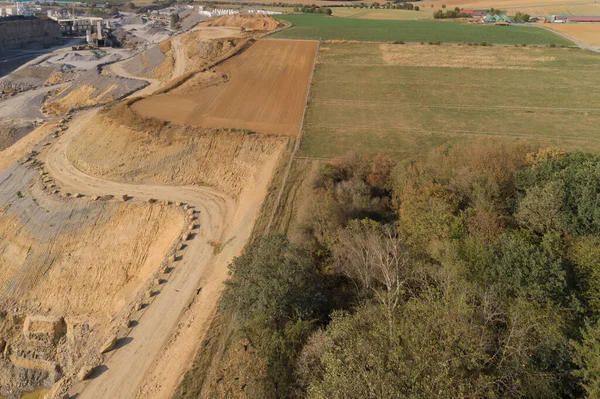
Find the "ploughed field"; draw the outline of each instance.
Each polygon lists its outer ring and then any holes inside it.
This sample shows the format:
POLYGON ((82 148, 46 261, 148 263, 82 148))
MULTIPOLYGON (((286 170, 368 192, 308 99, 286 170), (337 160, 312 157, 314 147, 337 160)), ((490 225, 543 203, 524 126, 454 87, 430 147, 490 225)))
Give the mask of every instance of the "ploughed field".
MULTIPOLYGON (((579 41, 586 45, 600 47, 600 23, 578 23, 574 24, 570 23, 565 24, 561 23, 558 24, 555 23, 551 24, 547 24, 548 27, 556 31, 569 36, 575 40, 579 41)), ((598 6, 598 15, 600 15, 600 5, 598 6)))
MULTIPOLYGON (((572 42, 549 31, 535 27, 517 26, 501 26, 473 24, 465 24, 454 21, 371 20, 367 19, 330 17, 322 14, 299 14, 297 15, 280 15, 275 17, 292 23, 291 27, 276 33, 270 37, 278 38, 297 39, 370 41, 439 42, 450 43, 474 43, 511 44, 573 46, 572 42)), ((415 16, 420 13, 415 12, 415 16)))
POLYGON ((386 153, 399 159, 425 153, 434 146, 451 141, 493 136, 512 140, 533 141, 565 148, 600 149, 600 54, 578 49, 545 48, 403 45, 367 43, 322 43, 312 83, 301 148, 303 156, 329 159, 352 151, 366 153, 386 153))
POLYGON ((217 72, 227 75, 226 83, 213 86, 153 96, 132 104, 134 111, 146 117, 152 117, 176 123, 211 128, 228 128, 245 129, 262 133, 294 135, 299 132, 305 105, 309 82, 318 43, 313 41, 272 40, 259 40, 244 52, 226 61, 216 68, 217 72))

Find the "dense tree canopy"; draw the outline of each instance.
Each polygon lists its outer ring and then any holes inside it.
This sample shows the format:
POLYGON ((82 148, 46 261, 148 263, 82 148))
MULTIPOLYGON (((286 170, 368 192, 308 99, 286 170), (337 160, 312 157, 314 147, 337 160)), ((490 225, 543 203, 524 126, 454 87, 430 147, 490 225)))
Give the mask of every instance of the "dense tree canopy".
POLYGON ((600 395, 600 161, 597 155, 503 145, 490 141, 439 148, 422 161, 397 165, 390 158, 348 156, 323 164, 313 184, 312 197, 303 211, 304 248, 289 243, 283 236, 269 235, 253 245, 232 264, 233 277, 226 290, 223 302, 235 309, 245 326, 261 325, 260 329, 245 328, 258 347, 264 349, 289 396, 316 398, 575 398, 600 395))

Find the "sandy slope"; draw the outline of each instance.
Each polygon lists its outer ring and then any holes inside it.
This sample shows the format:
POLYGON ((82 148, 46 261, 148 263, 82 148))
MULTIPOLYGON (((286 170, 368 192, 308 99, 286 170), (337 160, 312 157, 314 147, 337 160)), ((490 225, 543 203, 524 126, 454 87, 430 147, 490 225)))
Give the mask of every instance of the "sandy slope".
MULTIPOLYGON (((41 155, 46 169, 62 190, 91 196, 111 194, 116 196, 126 194, 133 197, 132 201, 147 201, 151 199, 177 201, 189 204, 200 212, 193 231, 194 235, 185 248, 177 254, 183 257, 175 263, 175 268, 164 277, 168 282, 160 286, 160 292, 144 310, 136 325, 129 334, 130 342, 111 353, 104 359, 105 370, 94 378, 71 386, 69 394, 82 398, 167 398, 171 396, 201 346, 203 337, 215 312, 223 282, 228 277, 227 266, 233 257, 240 254, 251 233, 255 220, 266 194, 281 151, 274 151, 258 168, 241 196, 235 201, 227 195, 209 187, 138 184, 111 181, 85 174, 73 166, 66 155, 71 142, 99 110, 95 109, 77 114, 64 134, 41 155), (198 295, 197 288, 203 288, 198 295)), ((180 76, 186 70, 186 58, 179 38, 174 38, 175 70, 172 77, 180 76)), ((10 156, 11 161, 25 152, 25 146, 12 146, 10 156)), ((161 82, 153 81, 147 89, 133 95, 150 94, 159 88, 161 82)), ((118 63, 111 67, 113 73, 130 78, 147 79, 129 76, 118 63)), ((215 35, 218 29, 211 29, 210 35, 215 35)), ((39 138, 46 132, 40 128, 39 138)))
POLYGON ((227 278, 227 265, 233 256, 239 255, 250 235, 255 218, 266 194, 279 153, 274 154, 256 174, 253 187, 247 188, 245 196, 235 203, 227 196, 207 187, 129 184, 109 181, 87 175, 76 169, 67 159, 66 151, 72 139, 97 111, 92 110, 75 117, 69 129, 51 148, 45 159, 47 169, 50 174, 64 190, 89 195, 126 194, 143 201, 153 198, 160 200, 181 201, 192 205, 200 211, 196 236, 182 252, 183 259, 177 263, 173 272, 165 277, 169 281, 162 286, 161 292, 147 309, 130 335, 131 342, 113 353, 105 363, 108 369, 95 379, 72 387, 72 394, 80 393, 80 398, 165 398, 170 396, 202 342, 202 338, 215 312, 223 281, 227 278), (216 256, 211 242, 223 244, 221 252, 216 256), (198 296, 195 291, 201 287, 202 291, 198 296))
POLYGON ((162 83, 160 80, 146 77, 139 77, 131 74, 126 71, 124 67, 125 61, 128 61, 129 59, 110 65, 110 71, 114 74, 125 78, 134 79, 144 80, 150 83, 143 89, 133 93, 130 97, 140 97, 152 94, 160 87, 162 83))
MULTIPOLYGON (((137 327, 133 329, 130 337, 134 339, 126 346, 115 352, 107 362, 108 371, 86 385, 73 387, 81 393, 80 398, 129 398, 134 397, 145 373, 154 361, 176 325, 179 316, 193 298, 202 278, 210 278, 213 270, 206 265, 212 258, 212 247, 207 243, 212 240, 219 241, 227 226, 233 207, 231 200, 207 188, 135 185, 111 182, 85 175, 73 167, 66 158, 66 150, 71 139, 96 111, 90 111, 75 119, 70 128, 52 148, 46 159, 47 170, 64 190, 83 193, 87 195, 126 194, 142 200, 153 198, 160 200, 182 201, 194 205, 200 212, 199 222, 200 226, 199 232, 186 250, 183 259, 168 278, 169 282, 163 286, 162 292, 141 318, 137 327)), ((206 295, 202 297, 207 303, 218 300, 206 295)))
POLYGON ((83 193, 87 195, 128 194, 136 200, 152 199, 188 202, 200 211, 198 233, 183 252, 183 258, 168 277, 168 281, 154 302, 149 306, 130 336, 132 341, 112 355, 106 363, 108 370, 85 385, 75 386, 73 393, 80 393, 80 398, 98 398, 169 397, 201 340, 215 311, 223 281, 227 278, 227 265, 232 257, 239 254, 249 236, 256 216, 266 192, 275 158, 268 162, 259 177, 251 195, 240 200, 238 206, 228 197, 209 188, 201 187, 177 187, 162 185, 137 185, 113 182, 86 175, 72 166, 66 156, 66 150, 71 140, 96 111, 89 111, 74 119, 69 130, 51 148, 45 160, 47 169, 51 175, 64 190, 83 193), (214 255, 210 241, 226 244, 218 256, 214 255), (186 319, 186 323, 178 323, 182 313, 186 319), (195 290, 202 286, 202 293, 197 296, 195 290))

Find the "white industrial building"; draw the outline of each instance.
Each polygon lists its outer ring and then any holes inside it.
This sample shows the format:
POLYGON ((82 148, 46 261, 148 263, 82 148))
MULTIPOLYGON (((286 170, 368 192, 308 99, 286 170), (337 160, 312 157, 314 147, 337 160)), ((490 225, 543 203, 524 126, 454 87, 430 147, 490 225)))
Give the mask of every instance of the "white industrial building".
POLYGON ((34 12, 27 4, 23 3, 16 3, 11 6, 0 7, 0 17, 19 16, 34 16, 34 12))
MULTIPOLYGON (((219 9, 205 10, 203 6, 199 6, 198 11, 199 15, 204 15, 210 18, 215 17, 226 15, 232 15, 241 14, 240 10, 228 9, 219 9)), ((257 9, 250 9, 243 11, 245 13, 254 14, 273 15, 282 14, 282 12, 257 9)))

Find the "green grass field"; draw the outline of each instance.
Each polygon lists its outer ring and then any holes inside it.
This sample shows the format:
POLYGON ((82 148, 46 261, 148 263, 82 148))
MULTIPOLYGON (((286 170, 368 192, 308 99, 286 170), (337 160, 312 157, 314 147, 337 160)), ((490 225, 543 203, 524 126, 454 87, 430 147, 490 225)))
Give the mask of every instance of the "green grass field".
POLYGON ((479 137, 496 137, 513 140, 532 141, 565 148, 600 149, 600 55, 579 49, 405 45, 366 43, 322 43, 312 84, 300 156, 329 159, 349 152, 386 153, 398 159, 417 156, 442 143, 479 137))
POLYGON ((388 20, 406 20, 429 19, 433 19, 433 9, 428 9, 417 11, 412 10, 390 9, 381 8, 377 9, 338 7, 332 7, 333 16, 338 17, 361 19, 388 20))
POLYGON ((467 43, 484 42, 496 44, 559 45, 571 46, 573 43, 551 32, 535 27, 511 26, 506 27, 478 25, 472 24, 468 25, 453 21, 443 21, 377 20, 333 17, 320 14, 297 14, 295 15, 282 15, 277 17, 292 23, 292 27, 279 32, 270 37, 276 38, 368 41, 440 42, 451 43, 467 43))

